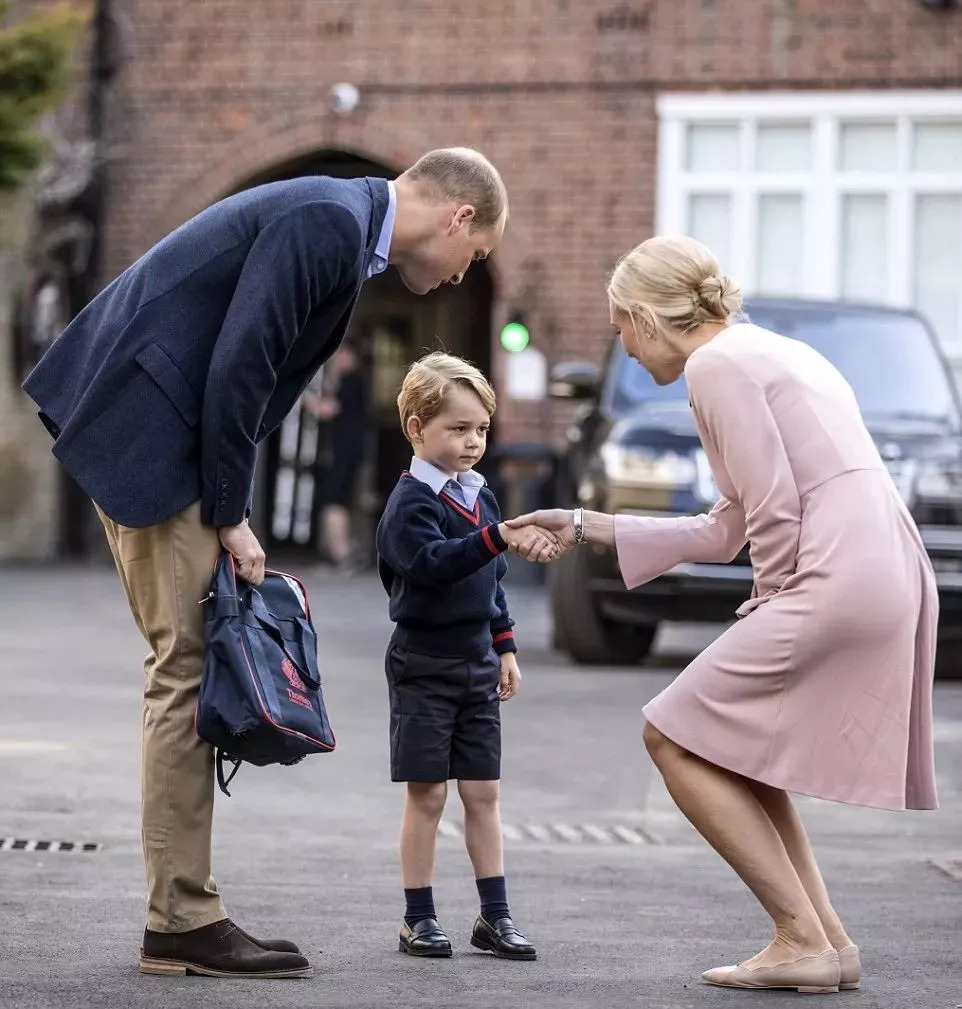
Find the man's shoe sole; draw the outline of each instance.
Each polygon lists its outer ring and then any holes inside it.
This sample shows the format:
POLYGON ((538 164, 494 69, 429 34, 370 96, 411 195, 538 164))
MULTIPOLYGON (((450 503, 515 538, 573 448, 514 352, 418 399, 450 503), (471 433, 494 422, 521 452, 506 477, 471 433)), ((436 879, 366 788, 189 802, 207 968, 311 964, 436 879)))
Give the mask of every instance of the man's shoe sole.
POLYGON ((185 961, 160 959, 141 956, 139 963, 139 971, 144 974, 174 976, 194 975, 223 978, 245 978, 276 979, 305 978, 313 976, 313 966, 288 970, 255 972, 257 971, 224 971, 185 961))
POLYGON ((472 946, 483 951, 490 952, 497 957, 503 959, 532 961, 537 959, 537 953, 508 953, 499 951, 491 944, 472 935, 470 942, 472 946))
POLYGON ((402 941, 399 941, 399 951, 408 955, 419 957, 434 958, 448 958, 452 956, 452 949, 442 950, 420 950, 408 945, 402 941))

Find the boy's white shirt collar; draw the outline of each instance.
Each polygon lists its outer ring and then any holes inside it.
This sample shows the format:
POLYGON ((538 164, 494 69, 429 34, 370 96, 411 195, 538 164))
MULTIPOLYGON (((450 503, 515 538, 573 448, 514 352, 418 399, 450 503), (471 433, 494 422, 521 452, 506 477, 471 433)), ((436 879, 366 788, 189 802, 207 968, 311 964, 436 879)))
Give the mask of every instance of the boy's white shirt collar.
MULTIPOLYGON (((439 495, 448 483, 454 479, 426 460, 414 456, 411 461, 409 472, 416 478, 430 487, 435 494, 439 495)), ((471 469, 457 474, 456 482, 460 484, 468 508, 473 509, 481 489, 487 483, 482 475, 471 469)))

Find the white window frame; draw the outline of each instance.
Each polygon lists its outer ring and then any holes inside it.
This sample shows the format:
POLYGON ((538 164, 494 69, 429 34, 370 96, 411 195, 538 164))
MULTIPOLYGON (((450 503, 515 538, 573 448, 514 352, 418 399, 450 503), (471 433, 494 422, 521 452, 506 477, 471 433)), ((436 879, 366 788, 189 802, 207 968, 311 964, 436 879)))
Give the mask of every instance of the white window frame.
MULTIPOLYGON (((911 167, 911 127, 918 120, 962 120, 962 90, 934 91, 892 91, 721 93, 663 93, 658 96, 659 135, 656 228, 657 233, 683 233, 686 229, 688 195, 694 193, 725 193, 732 198, 731 274, 740 278, 756 278, 755 246, 757 196, 764 193, 802 193, 806 222, 818 221, 818 234, 809 225, 804 230, 799 296, 832 299, 842 296, 839 263, 843 196, 852 193, 882 194, 888 196, 888 291, 884 302, 896 307, 911 307, 914 252, 913 205, 918 194, 962 193, 962 163, 957 172, 920 172, 911 167), (743 165, 754 166, 756 125, 800 121, 812 122, 812 167, 804 172, 765 172, 752 168, 739 171, 689 172, 686 165, 686 130, 689 125, 739 125, 743 165), (840 123, 859 122, 896 122, 897 164, 895 171, 843 172, 838 168, 840 123)), ((952 360, 962 362, 962 333, 942 342, 952 360)), ((962 275, 959 294, 962 303, 962 275)))

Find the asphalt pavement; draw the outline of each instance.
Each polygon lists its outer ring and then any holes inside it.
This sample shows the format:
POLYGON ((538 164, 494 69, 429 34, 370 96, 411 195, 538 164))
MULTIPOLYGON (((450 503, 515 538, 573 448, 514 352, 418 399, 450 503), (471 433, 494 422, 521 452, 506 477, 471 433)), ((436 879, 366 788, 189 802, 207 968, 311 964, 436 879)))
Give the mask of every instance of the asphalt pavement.
MULTIPOLYGON (((742 885, 675 810, 641 745, 641 708, 718 629, 674 626, 661 635, 653 661, 643 668, 579 669, 550 650, 545 598, 539 588, 517 584, 509 590, 521 649, 522 692, 505 707, 503 806, 509 896, 515 919, 540 950, 537 963, 503 963, 467 944, 476 909, 476 891, 460 834, 461 814, 453 795, 442 823, 435 888, 439 914, 456 947, 451 961, 417 961, 396 952, 403 903, 395 852, 403 788, 389 782, 384 646, 390 632, 383 592, 374 576, 306 575, 319 633, 325 695, 338 740, 337 751, 288 768, 243 768, 215 810, 215 874, 231 915, 250 932, 295 939, 315 962, 310 980, 263 982, 141 976, 135 967, 144 914, 138 821, 140 692, 144 651, 112 568, 98 564, 88 567, 0 568, 0 989, 1 1007, 289 1007, 575 1007, 671 1009, 785 1005, 796 993, 754 993, 708 988, 697 981, 700 970, 751 956, 769 940, 765 916, 742 885), (92 850, 37 850, 37 844, 90 846, 92 850)), ((828 997, 862 1009, 962 1007, 962 683, 936 689, 937 753, 942 809, 934 813, 888 813, 798 799, 836 904, 863 950, 863 989, 828 997)))

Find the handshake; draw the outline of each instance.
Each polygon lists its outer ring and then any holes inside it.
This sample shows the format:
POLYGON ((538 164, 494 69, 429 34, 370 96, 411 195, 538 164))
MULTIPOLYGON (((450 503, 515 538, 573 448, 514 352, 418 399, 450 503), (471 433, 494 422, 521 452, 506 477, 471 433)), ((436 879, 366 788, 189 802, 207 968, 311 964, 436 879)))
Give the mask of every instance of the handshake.
POLYGON ((548 509, 534 512, 500 523, 499 532, 507 543, 509 550, 528 561, 545 563, 555 560, 573 548, 576 543, 572 511, 564 509, 548 509))

